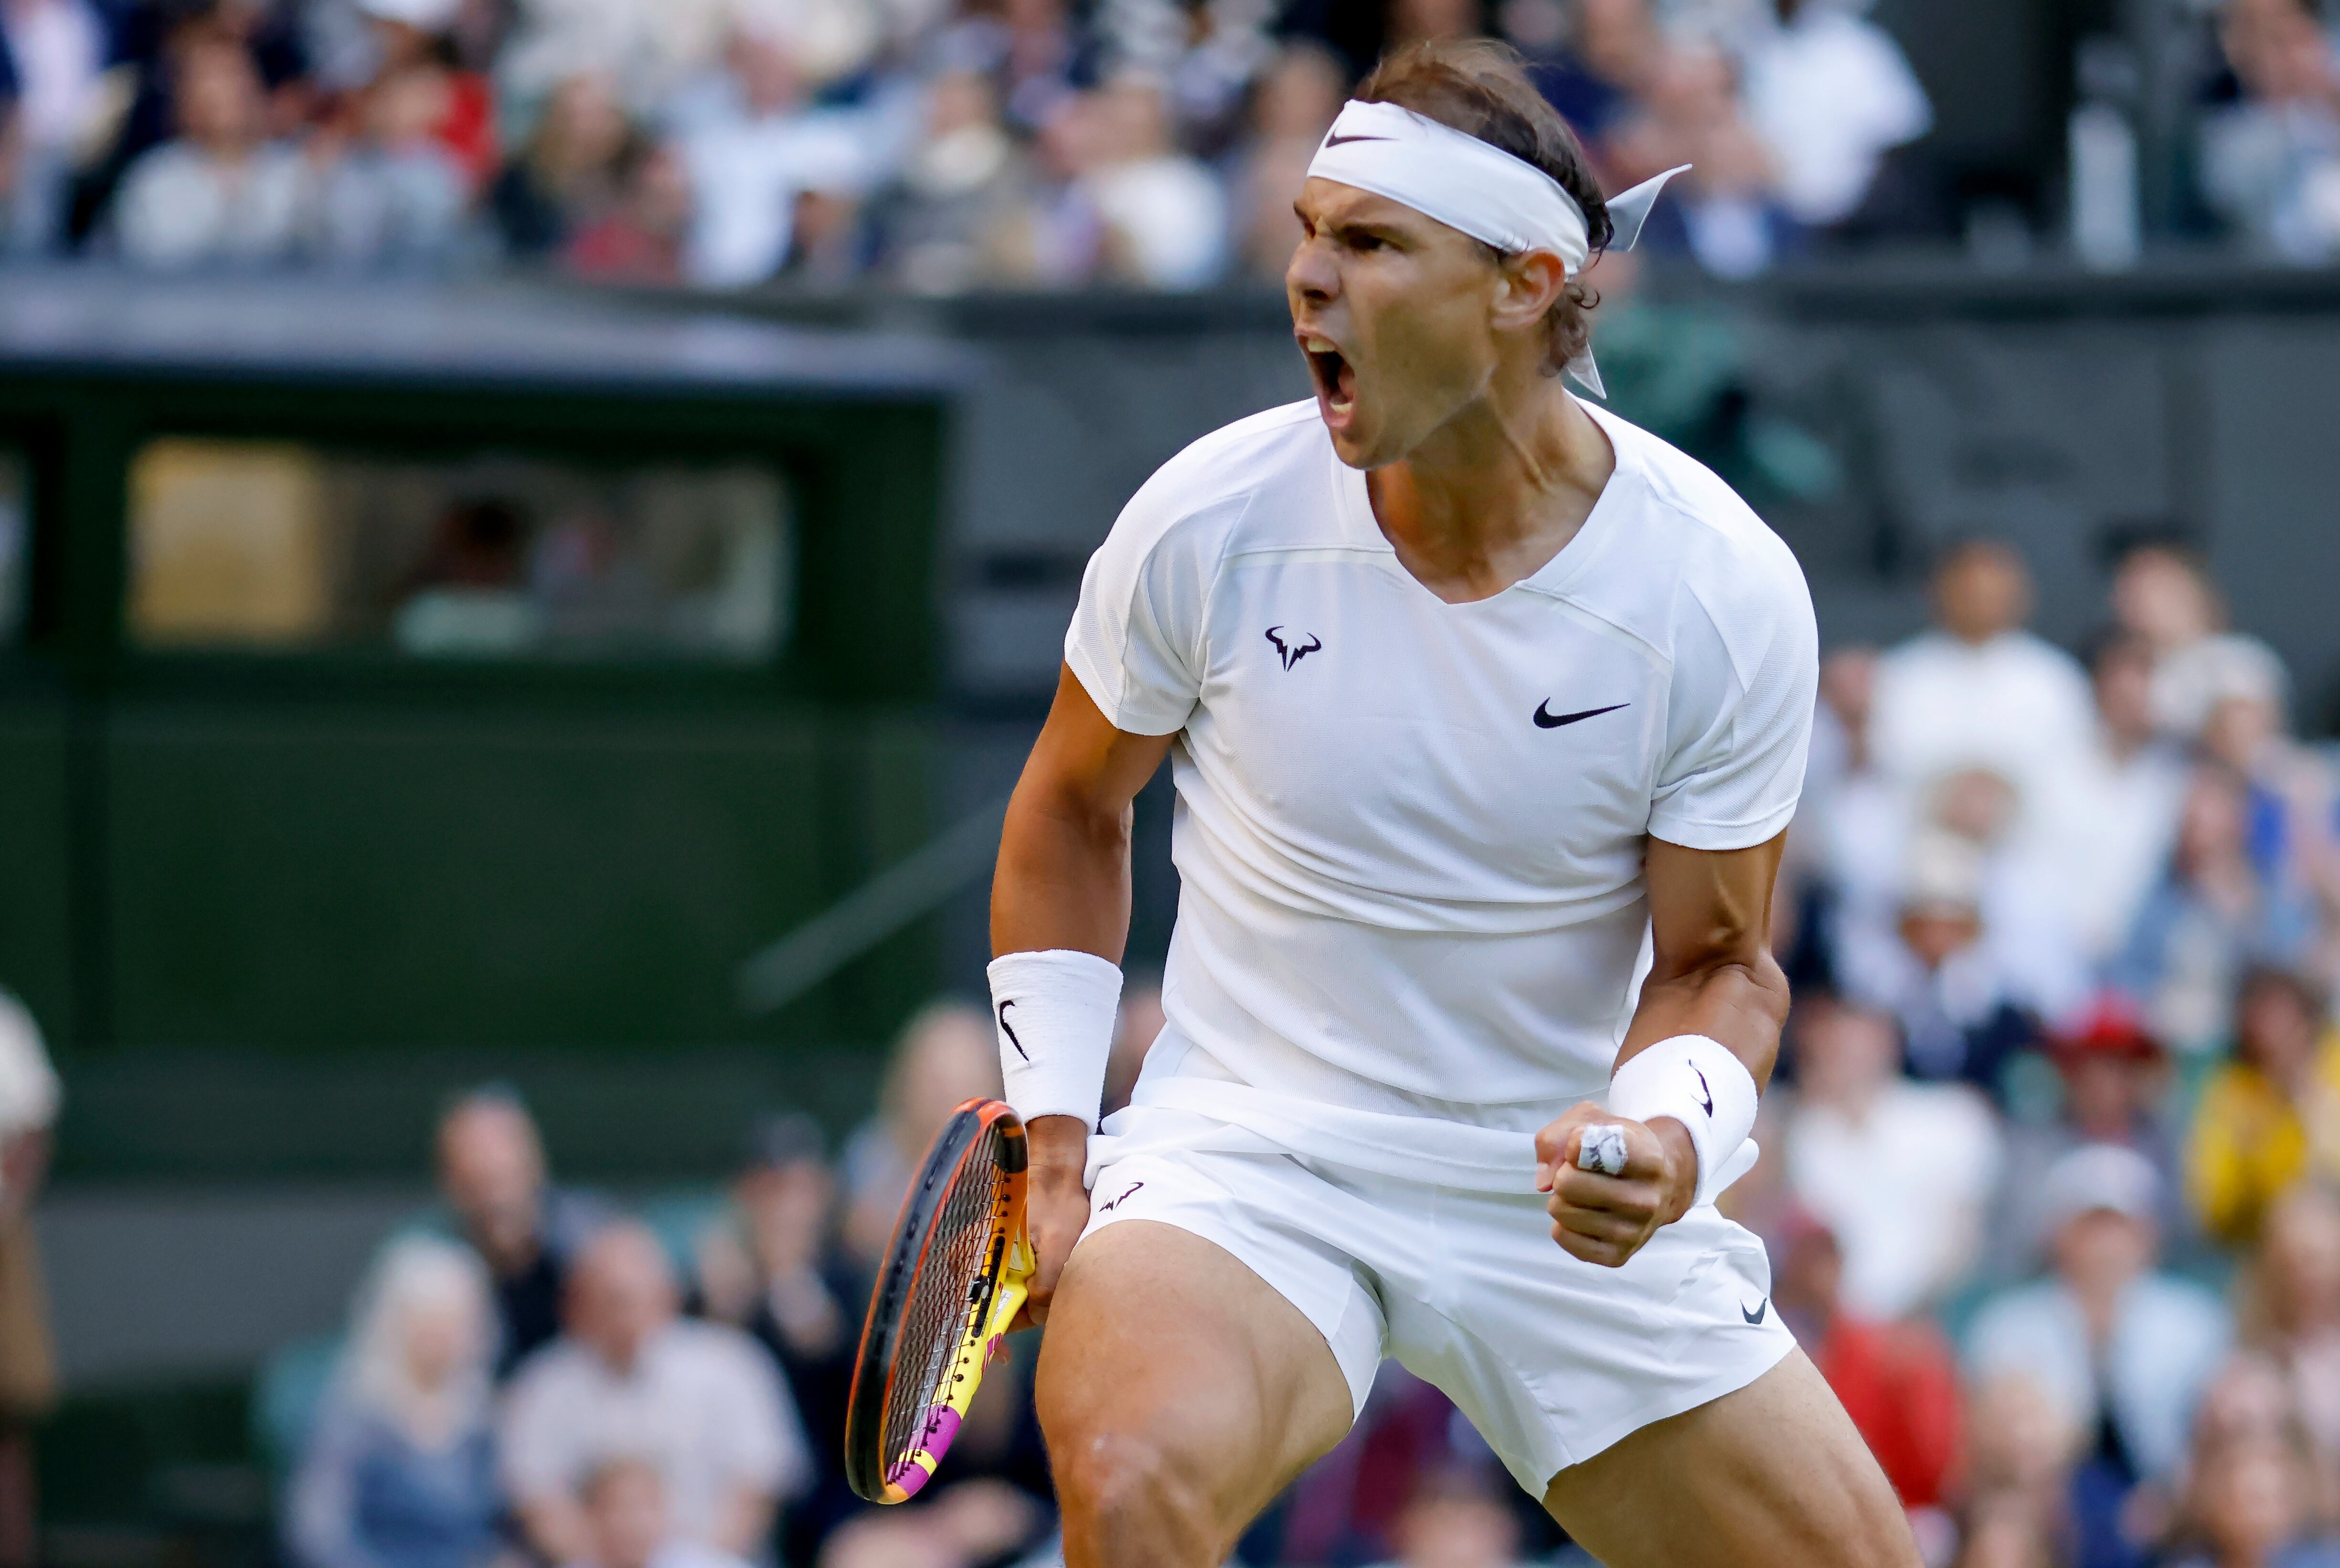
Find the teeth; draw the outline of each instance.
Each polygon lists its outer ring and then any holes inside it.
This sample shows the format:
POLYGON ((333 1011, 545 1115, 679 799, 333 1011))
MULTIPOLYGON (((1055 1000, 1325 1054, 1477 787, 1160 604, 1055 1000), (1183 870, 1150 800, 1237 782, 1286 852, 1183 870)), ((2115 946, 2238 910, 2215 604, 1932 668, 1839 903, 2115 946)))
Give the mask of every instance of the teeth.
POLYGON ((1333 353, 1338 352, 1336 346, 1329 340, 1320 336, 1311 336, 1303 338, 1304 350, 1312 353, 1333 353))

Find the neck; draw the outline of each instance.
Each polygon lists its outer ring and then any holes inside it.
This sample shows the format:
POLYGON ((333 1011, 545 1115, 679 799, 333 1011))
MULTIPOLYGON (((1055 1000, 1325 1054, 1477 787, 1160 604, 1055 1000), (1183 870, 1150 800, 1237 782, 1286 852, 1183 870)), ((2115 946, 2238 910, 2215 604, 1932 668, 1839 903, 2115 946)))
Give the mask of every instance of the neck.
POLYGON ((1532 369, 1496 373, 1483 392, 1405 458, 1372 472, 1367 479, 1377 521, 1405 567, 1432 591, 1451 603, 1490 598, 1533 573, 1556 555, 1580 530, 1614 470, 1615 455, 1605 433, 1554 378, 1532 369))

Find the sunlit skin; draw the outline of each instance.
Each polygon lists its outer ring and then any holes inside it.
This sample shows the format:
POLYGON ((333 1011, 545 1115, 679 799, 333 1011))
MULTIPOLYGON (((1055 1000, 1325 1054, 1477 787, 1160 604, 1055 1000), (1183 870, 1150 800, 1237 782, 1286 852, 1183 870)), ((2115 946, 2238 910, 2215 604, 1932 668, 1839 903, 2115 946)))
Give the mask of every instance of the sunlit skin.
POLYGON ((1324 178, 1309 179, 1294 206, 1304 234, 1285 273, 1296 339, 1308 357, 1321 412, 1338 456, 1367 472, 1377 519, 1408 570, 1435 594, 1454 603, 1490 597, 1532 573, 1562 550, 1588 517, 1615 464, 1606 436, 1548 370, 1544 318, 1569 282, 1561 258, 1541 250, 1502 257, 1476 240, 1392 200, 1324 178))

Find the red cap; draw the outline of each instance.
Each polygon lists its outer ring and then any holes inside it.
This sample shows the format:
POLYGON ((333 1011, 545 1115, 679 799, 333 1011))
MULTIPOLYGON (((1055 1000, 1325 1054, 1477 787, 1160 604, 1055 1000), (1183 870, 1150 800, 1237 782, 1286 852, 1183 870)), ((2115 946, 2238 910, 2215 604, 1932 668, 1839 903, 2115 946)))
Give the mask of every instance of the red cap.
POLYGON ((2110 992, 2100 994, 2076 1025, 2052 1037, 2049 1045, 2058 1064, 2068 1066, 2091 1056, 2105 1056, 2143 1062, 2159 1061, 2165 1054, 2161 1043, 2149 1033, 2133 1007, 2124 998, 2110 992))

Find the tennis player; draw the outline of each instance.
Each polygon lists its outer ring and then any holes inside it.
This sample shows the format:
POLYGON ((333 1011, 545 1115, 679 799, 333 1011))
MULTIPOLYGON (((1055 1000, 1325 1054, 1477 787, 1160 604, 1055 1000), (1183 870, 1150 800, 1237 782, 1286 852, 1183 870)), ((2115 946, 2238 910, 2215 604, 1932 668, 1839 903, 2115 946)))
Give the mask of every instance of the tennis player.
POLYGON ((1707 469, 1564 388, 1563 368, 1593 385, 1580 273, 1606 243, 1629 243, 1653 189, 1611 213, 1574 139, 1500 45, 1441 43, 1393 56, 1344 109, 1309 170, 1286 290, 1316 397, 1238 422, 1189 446, 1142 486, 1088 567, 1053 710, 1013 798, 994 886, 992 990, 1008 1098, 1030 1124, 1036 1316, 1049 1325, 1036 1392, 1060 1493, 1070 1568, 1215 1568, 1259 1509, 1348 1430, 1385 1355, 1442 1387, 1573 1537, 1611 1568, 1906 1568, 1919 1558, 1893 1494, 1845 1414, 1771 1308, 1764 1250, 1711 1201, 1754 1157, 1750 1134, 1790 998, 1766 938, 1775 872, 1802 780, 1818 658, 1809 593, 1790 551, 1707 469), (1167 1020, 1127 1107, 1096 1127, 1127 926, 1130 803, 1165 755, 1175 765, 1181 902, 1164 987, 1167 1020))

